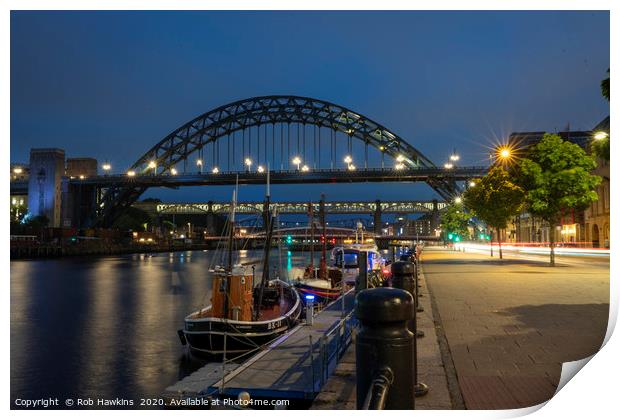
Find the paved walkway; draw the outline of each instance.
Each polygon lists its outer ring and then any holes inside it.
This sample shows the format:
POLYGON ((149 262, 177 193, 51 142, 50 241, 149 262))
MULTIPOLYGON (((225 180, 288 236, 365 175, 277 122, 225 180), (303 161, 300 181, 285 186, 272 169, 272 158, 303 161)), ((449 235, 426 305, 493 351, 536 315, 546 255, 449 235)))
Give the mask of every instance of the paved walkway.
POLYGON ((422 253, 422 265, 427 284, 434 299, 456 371, 459 385, 467 409, 497 409, 526 407, 546 401, 552 397, 559 381, 562 362, 585 358, 600 349, 606 330, 609 306, 609 260, 597 260, 584 265, 577 259, 572 263, 566 258, 554 268, 543 261, 524 260, 511 256, 501 261, 484 254, 466 253, 429 247, 422 253))
MULTIPOLYGON (((430 389, 428 394, 416 399, 416 409, 449 409, 454 408, 449 389, 435 327, 435 323, 430 296, 426 291, 423 275, 420 280, 421 289, 420 306, 424 308, 423 312, 418 313, 418 329, 424 332, 425 336, 417 339, 418 351, 418 377, 420 381, 428 385, 430 389)), ((312 409, 356 409, 355 343, 353 342, 341 360, 337 368, 313 403, 312 409)))

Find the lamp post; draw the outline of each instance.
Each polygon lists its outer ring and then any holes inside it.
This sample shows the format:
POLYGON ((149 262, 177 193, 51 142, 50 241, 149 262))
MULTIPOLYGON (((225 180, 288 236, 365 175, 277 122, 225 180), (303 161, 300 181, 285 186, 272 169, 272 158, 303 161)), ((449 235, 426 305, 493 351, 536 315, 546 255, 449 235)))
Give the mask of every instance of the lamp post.
POLYGON ((250 158, 246 158, 244 162, 245 164, 248 168, 248 172, 252 171, 251 170, 252 163, 253 163, 251 159, 250 158))
POLYGON ((298 156, 297 156, 293 158, 292 163, 296 165, 298 171, 300 170, 301 158, 298 156))
POLYGON ((111 167, 110 163, 107 163, 107 162, 103 164, 102 167, 103 170, 105 175, 107 176, 109 173, 111 169, 111 167))

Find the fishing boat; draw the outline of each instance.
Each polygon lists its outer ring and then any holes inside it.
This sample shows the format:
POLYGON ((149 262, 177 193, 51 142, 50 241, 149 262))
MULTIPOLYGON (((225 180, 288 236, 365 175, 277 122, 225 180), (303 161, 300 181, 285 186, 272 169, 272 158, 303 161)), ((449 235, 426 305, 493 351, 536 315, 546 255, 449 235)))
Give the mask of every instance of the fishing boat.
POLYGON ((361 251, 366 251, 368 260, 367 265, 368 271, 373 273, 372 282, 379 282, 384 278, 385 261, 376 245, 372 239, 365 241, 361 223, 358 223, 355 242, 334 247, 330 255, 331 268, 340 269, 345 284, 354 284, 356 279, 359 274, 359 265, 358 258, 361 251))
MULTIPOLYGON (((260 348, 295 326, 298 322, 302 307, 300 296, 294 287, 279 279, 269 279, 269 257, 275 214, 269 218, 266 228, 267 232, 263 257, 263 269, 260 283, 255 287, 253 271, 249 267, 233 263, 232 258, 236 197, 236 190, 234 191, 228 226, 227 266, 218 266, 213 271, 213 277, 211 305, 190 314, 184 319, 184 329, 178 332, 183 345, 188 344, 191 353, 200 357, 219 355, 240 355, 260 348)), ((267 187, 267 209, 269 204, 269 187, 267 187)))
POLYGON ((314 257, 315 225, 313 207, 310 202, 308 212, 310 224, 311 237, 310 242, 310 262, 304 271, 303 277, 296 280, 295 286, 302 294, 314 296, 314 302, 324 302, 338 298, 343 292, 342 276, 339 270, 327 268, 326 258, 326 242, 325 221, 321 219, 322 229, 322 248, 320 264, 318 270, 314 265, 314 257))

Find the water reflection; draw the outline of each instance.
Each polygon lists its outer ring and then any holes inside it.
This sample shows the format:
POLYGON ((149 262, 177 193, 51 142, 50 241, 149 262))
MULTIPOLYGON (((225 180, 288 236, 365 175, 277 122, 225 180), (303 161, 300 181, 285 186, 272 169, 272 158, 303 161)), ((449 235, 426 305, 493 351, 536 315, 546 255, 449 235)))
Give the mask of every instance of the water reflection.
MULTIPOLYGON (((195 251, 106 257, 11 262, 11 398, 46 398, 52 396, 60 398, 123 398, 157 397, 168 386, 197 368, 200 364, 188 358, 178 339, 177 330, 181 328, 184 316, 209 304, 212 280, 208 269, 216 263, 213 252, 195 251)), ((280 277, 293 279, 301 275, 310 255, 298 253, 280 255, 274 251, 269 265, 277 270, 280 263, 287 263, 280 277)), ((260 251, 241 251, 236 255, 241 263, 255 266, 256 278, 261 279, 260 251)))

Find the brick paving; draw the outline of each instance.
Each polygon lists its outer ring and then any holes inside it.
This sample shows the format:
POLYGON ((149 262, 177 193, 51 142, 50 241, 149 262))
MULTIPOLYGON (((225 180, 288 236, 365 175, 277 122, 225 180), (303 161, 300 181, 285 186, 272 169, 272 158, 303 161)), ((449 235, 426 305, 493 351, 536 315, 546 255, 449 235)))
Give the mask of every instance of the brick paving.
POLYGON ((469 409, 497 409, 520 408, 538 404, 551 398, 557 387, 563 362, 581 359, 594 353, 601 347, 606 330, 609 307, 609 261, 583 263, 578 259, 565 258, 555 267, 549 267, 545 261, 525 260, 508 256, 504 261, 482 254, 464 253, 438 248, 426 248, 422 256, 422 268, 439 314, 465 405, 469 409))
MULTIPOLYGON (((418 380, 429 386, 429 391, 427 395, 416 399, 416 409, 424 410, 439 409, 448 409, 455 408, 449 388, 448 381, 438 341, 430 296, 426 291, 424 277, 421 276, 420 283, 422 296, 419 297, 420 306, 424 308, 423 312, 418 313, 418 330, 423 331, 425 336, 417 339, 418 353, 418 380)), ((312 409, 356 409, 355 344, 353 342, 341 360, 337 368, 313 403, 312 409)))

